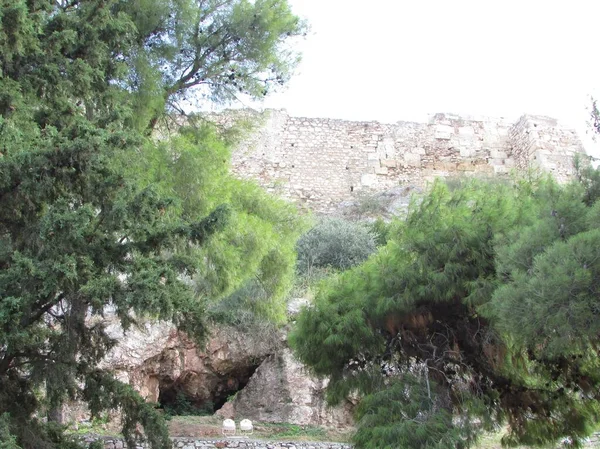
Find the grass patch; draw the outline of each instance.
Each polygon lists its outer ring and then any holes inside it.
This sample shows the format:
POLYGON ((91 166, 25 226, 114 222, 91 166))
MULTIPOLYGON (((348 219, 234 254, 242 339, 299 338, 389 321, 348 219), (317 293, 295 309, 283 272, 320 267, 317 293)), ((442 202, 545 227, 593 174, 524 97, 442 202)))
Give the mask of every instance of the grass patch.
POLYGON ((104 436, 121 436, 121 434, 110 426, 111 423, 107 415, 100 418, 94 418, 88 422, 79 422, 76 426, 72 423, 66 431, 67 434, 81 436, 93 434, 93 435, 104 436))
MULTIPOLYGON (((306 441, 349 442, 352 432, 349 430, 341 430, 309 425, 298 425, 286 423, 269 423, 253 421, 254 429, 253 434, 248 437, 254 439, 269 440, 306 441)), ((169 429, 171 436, 192 437, 199 437, 197 438, 210 437, 215 438, 222 437, 222 418, 215 416, 208 417, 194 416, 175 416, 169 423, 169 429)), ((235 418, 237 426, 242 418, 235 418)), ((238 432, 238 436, 242 433, 238 432)))
POLYGON ((283 423, 262 423, 256 425, 255 428, 257 434, 265 434, 268 438, 281 439, 307 440, 322 441, 327 440, 327 430, 318 426, 302 425, 283 423))

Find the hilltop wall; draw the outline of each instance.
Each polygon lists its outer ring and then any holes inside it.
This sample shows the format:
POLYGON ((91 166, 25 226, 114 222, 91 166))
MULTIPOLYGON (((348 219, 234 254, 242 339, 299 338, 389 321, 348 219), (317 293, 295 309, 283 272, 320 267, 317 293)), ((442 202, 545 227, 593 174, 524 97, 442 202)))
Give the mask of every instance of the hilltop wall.
POLYGON ((540 116, 524 115, 514 124, 498 119, 465 117, 449 114, 435 114, 428 123, 399 122, 392 124, 347 121, 332 119, 292 117, 282 110, 270 110, 265 112, 262 123, 234 153, 232 160, 233 170, 239 177, 255 179, 268 190, 301 203, 318 212, 330 212, 336 209, 338 204, 364 193, 382 191, 398 186, 422 187, 437 177, 470 176, 477 175, 506 176, 513 170, 524 170, 536 167, 551 172, 561 183, 573 175, 572 161, 574 154, 584 152, 581 142, 574 131, 562 127, 554 119, 540 116))

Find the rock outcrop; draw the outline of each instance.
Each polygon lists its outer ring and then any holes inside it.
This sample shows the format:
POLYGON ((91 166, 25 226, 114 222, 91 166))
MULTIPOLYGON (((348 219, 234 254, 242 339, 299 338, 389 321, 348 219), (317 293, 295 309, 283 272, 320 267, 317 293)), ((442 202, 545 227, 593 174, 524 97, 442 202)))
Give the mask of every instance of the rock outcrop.
POLYGON ((352 425, 352 410, 353 406, 350 402, 334 407, 327 406, 324 395, 327 379, 319 379, 310 375, 305 366, 295 359, 290 350, 286 348, 267 357, 255 372, 245 388, 237 393, 234 400, 220 414, 225 417, 244 418, 264 422, 286 422, 302 425, 316 425, 334 427, 347 427, 352 425))
POLYGON ((244 387, 261 362, 281 346, 281 336, 276 332, 260 335, 243 332, 229 326, 220 326, 209 330, 210 336, 205 345, 200 345, 169 324, 160 322, 146 323, 143 327, 133 328, 125 333, 116 322, 110 324, 107 330, 112 337, 118 339, 119 343, 110 353, 105 361, 104 365, 111 368, 119 379, 132 385, 149 401, 159 403, 164 406, 176 402, 179 393, 192 405, 208 411, 220 407, 228 397, 244 387))
MULTIPOLYGON (((273 329, 249 331, 221 325, 210 330, 206 344, 198 344, 166 322, 146 322, 125 332, 115 318, 108 318, 107 333, 118 342, 103 362, 103 367, 111 369, 119 380, 130 384, 149 401, 173 408, 183 398, 188 405, 209 413, 216 411, 223 417, 247 418, 259 422, 284 422, 301 425, 316 425, 336 427, 346 427, 352 424, 350 403, 334 408, 328 408, 323 397, 326 381, 312 377, 302 364, 295 359, 286 345, 284 332, 273 329)), ((67 421, 79 421, 87 419, 87 410, 78 404, 72 404, 65 410, 67 421)), ((297 307, 306 302, 298 298, 297 307)))

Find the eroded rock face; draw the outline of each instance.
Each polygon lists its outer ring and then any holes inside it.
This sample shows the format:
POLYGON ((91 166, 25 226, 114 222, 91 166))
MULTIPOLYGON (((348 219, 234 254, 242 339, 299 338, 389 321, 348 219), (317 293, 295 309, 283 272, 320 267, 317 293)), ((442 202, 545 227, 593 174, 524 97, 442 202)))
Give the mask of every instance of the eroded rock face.
POLYGON ((324 391, 327 384, 326 380, 318 379, 310 375, 304 365, 296 360, 289 349, 285 348, 266 358, 256 371, 244 389, 238 392, 234 400, 226 404, 223 410, 218 412, 221 416, 239 419, 246 418, 257 421, 268 422, 284 422, 302 425, 316 425, 334 427, 347 427, 352 425, 352 404, 348 402, 336 407, 328 407, 325 401, 324 391))
POLYGON ((125 333, 117 322, 111 322, 107 327, 108 334, 119 341, 118 345, 109 353, 103 365, 112 369, 119 379, 132 385, 149 401, 163 404, 175 401, 180 391, 192 405, 201 406, 212 403, 218 408, 224 403, 227 397, 242 388, 263 360, 281 346, 281 336, 277 334, 257 335, 240 331, 232 327, 222 326, 210 330, 208 339, 205 345, 199 345, 184 334, 176 330, 171 324, 162 322, 145 323, 142 327, 131 328, 125 333))
MULTIPOLYGON (((317 425, 335 427, 347 427, 352 425, 351 402, 334 408, 327 407, 324 397, 326 381, 312 377, 301 363, 295 359, 286 344, 284 332, 242 330, 226 326, 211 329, 206 344, 200 345, 176 329, 172 324, 164 322, 149 322, 124 332, 115 317, 107 322, 107 333, 119 342, 107 356, 101 367, 112 369, 120 380, 130 384, 148 400, 165 406, 176 402, 180 392, 190 404, 208 411, 217 410, 221 417, 240 419, 247 418, 257 422, 284 422, 301 425, 317 425)), ((66 411, 66 422, 87 420, 87 409, 73 406, 66 411)), ((298 308, 307 301, 298 300, 298 308)), ((290 310, 291 316, 298 310, 290 310)))

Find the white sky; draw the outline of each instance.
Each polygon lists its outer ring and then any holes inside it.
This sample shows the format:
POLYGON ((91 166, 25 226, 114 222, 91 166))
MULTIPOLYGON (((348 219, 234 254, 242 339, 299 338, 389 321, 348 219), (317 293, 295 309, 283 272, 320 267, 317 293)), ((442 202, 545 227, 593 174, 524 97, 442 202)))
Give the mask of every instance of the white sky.
POLYGON ((598 60, 600 1, 596 0, 472 0, 289 0, 295 13, 309 20, 312 30, 308 37, 298 45, 304 59, 286 90, 268 97, 262 106, 287 109, 290 115, 395 122, 400 120, 425 121, 430 113, 445 112, 516 119, 524 113, 547 115, 557 118, 567 126, 577 129, 589 152, 600 156, 600 151, 592 148, 586 135, 590 94, 600 98, 600 64, 598 60))

